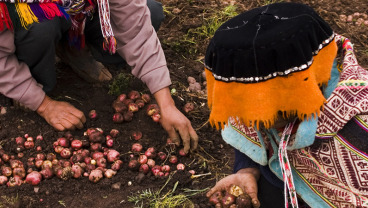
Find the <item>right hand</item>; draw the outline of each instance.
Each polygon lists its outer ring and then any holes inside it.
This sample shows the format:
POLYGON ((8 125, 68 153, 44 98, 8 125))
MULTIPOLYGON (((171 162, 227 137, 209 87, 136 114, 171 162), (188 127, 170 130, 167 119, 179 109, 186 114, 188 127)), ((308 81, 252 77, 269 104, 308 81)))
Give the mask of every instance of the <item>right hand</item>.
POLYGON ((37 113, 42 117, 52 126, 59 131, 69 130, 73 130, 76 128, 81 129, 86 121, 85 115, 79 110, 70 104, 66 102, 56 101, 52 99, 47 96, 45 96, 44 100, 38 108, 37 113))
POLYGON ((258 169, 256 168, 245 168, 240 170, 236 173, 228 176, 222 179, 218 182, 216 184, 213 188, 208 191, 206 195, 208 198, 218 191, 228 191, 231 185, 236 185, 240 187, 243 191, 251 197, 253 207, 255 208, 259 208, 260 207, 260 203, 257 196, 258 191, 257 180, 259 179, 260 173, 258 169))

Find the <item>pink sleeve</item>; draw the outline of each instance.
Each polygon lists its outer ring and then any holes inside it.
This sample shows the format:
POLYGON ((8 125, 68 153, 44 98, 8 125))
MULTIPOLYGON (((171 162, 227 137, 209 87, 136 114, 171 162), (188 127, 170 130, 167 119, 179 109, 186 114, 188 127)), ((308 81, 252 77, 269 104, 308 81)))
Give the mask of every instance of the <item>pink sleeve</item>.
POLYGON ((109 0, 111 15, 111 22, 114 34, 117 41, 117 51, 127 62, 132 68, 132 74, 143 81, 145 83, 152 93, 170 85, 171 83, 170 77, 165 58, 164 53, 156 33, 152 25, 151 26, 150 12, 146 4, 146 0, 109 0))
POLYGON ((24 63, 19 62, 17 58, 14 54, 15 50, 14 39, 14 35, 10 30, 5 29, 4 31, 0 31, 0 93, 7 97, 18 101, 23 104, 27 107, 35 111, 39 106, 43 100, 45 95, 44 91, 42 89, 33 78, 30 73, 28 66, 24 63))

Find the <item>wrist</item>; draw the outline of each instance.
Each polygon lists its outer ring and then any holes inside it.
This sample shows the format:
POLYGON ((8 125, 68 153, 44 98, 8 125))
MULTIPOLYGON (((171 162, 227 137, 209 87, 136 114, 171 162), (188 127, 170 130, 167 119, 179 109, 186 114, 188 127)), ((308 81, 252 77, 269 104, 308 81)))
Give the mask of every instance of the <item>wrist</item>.
POLYGON ((239 174, 250 174, 252 175, 258 180, 260 176, 260 172, 258 168, 254 167, 250 167, 252 168, 245 168, 241 169, 236 173, 239 174))
POLYGON ((171 106, 175 106, 174 100, 173 100, 171 96, 170 89, 167 87, 165 87, 154 93, 154 96, 161 111, 171 106))
POLYGON ((49 105, 52 101, 53 100, 49 97, 47 96, 46 95, 38 108, 37 108, 36 112, 41 115, 43 114, 49 105))

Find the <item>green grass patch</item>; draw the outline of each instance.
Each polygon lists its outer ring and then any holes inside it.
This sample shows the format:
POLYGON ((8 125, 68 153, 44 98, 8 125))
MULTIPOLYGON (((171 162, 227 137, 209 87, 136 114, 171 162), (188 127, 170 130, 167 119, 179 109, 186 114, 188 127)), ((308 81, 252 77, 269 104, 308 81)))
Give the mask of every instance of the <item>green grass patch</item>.
POLYGON ((113 95, 119 95, 125 91, 127 91, 129 86, 133 80, 134 78, 134 76, 132 74, 124 72, 121 72, 121 73, 117 75, 109 86, 109 90, 108 94, 113 95))
POLYGON ((197 54, 200 47, 207 43, 210 38, 212 38, 217 29, 225 22, 235 16, 238 15, 237 11, 237 7, 233 5, 229 5, 221 10, 210 10, 204 11, 205 14, 210 14, 209 16, 203 15, 203 23, 200 27, 189 29, 186 34, 182 36, 169 41, 164 40, 163 42, 175 51, 179 53, 188 54, 197 54))
POLYGON ((179 182, 177 181, 172 189, 165 193, 161 193, 171 178, 170 176, 162 188, 159 190, 154 191, 150 189, 139 191, 135 194, 128 196, 128 201, 134 203, 136 208, 190 208, 194 208, 194 204, 192 202, 189 197, 208 191, 208 188, 201 190, 196 190, 184 189, 180 194, 175 194, 176 189, 179 182))

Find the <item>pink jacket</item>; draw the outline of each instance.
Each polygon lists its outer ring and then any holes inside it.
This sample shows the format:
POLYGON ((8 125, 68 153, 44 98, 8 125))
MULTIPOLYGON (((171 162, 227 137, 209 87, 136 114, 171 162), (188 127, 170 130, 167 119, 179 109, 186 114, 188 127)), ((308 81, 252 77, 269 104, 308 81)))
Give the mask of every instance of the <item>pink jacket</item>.
MULTIPOLYGON (((163 88, 169 86, 171 82, 163 51, 156 33, 151 24, 150 16, 150 12, 146 4, 146 0, 109 0, 111 20, 114 35, 117 41, 117 51, 127 62, 132 68, 132 74, 144 82, 153 94, 163 88)), ((0 93, 8 97, 16 100, 33 110, 37 110, 44 98, 45 94, 42 89, 32 77, 27 65, 18 61, 15 55, 14 34, 10 31, 6 29, 0 33, 0 93)))

